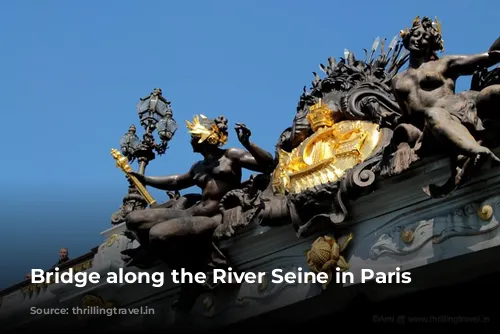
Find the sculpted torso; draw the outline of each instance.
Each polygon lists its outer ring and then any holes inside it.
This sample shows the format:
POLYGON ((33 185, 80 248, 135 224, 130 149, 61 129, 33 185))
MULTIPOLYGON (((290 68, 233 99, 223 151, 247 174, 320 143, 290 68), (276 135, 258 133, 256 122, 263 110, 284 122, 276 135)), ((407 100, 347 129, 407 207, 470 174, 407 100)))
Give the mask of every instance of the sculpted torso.
POLYGON ((446 71, 448 67, 446 57, 438 60, 424 63, 417 69, 409 68, 403 72, 395 76, 392 83, 393 90, 399 103, 401 108, 409 115, 413 117, 419 117, 414 114, 423 114, 427 109, 438 106, 440 101, 444 97, 454 95, 455 87, 455 79, 446 76, 446 71))
POLYGON ((238 187, 241 182, 241 176, 242 172, 236 161, 230 157, 235 149, 227 149, 220 158, 208 159, 195 163, 190 172, 195 185, 202 189, 202 197, 201 202, 196 205, 192 208, 193 215, 212 215, 217 213, 220 199, 228 192, 238 187))
POLYGON ((488 101, 499 93, 498 85, 491 86, 479 92, 470 91, 455 94, 455 87, 456 79, 462 75, 471 75, 479 68, 486 68, 497 62, 497 58, 488 53, 460 56, 447 56, 437 60, 427 60, 422 54, 429 54, 428 50, 421 50, 425 45, 429 45, 428 40, 419 41, 418 36, 422 36, 416 29, 409 42, 410 58, 410 64, 409 68, 395 77, 392 83, 393 91, 403 113, 407 116, 410 123, 422 131, 427 130, 434 138, 458 155, 464 155, 476 160, 482 156, 490 156, 495 160, 500 161, 489 149, 478 143, 465 124, 480 132, 483 128, 476 116, 493 106, 488 101))

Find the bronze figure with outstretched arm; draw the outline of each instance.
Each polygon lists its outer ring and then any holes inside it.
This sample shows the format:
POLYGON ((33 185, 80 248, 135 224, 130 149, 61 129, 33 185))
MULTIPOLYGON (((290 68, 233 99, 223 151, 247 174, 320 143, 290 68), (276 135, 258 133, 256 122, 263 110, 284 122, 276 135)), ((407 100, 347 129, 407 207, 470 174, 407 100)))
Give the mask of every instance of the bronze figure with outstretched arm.
POLYGON ((433 140, 455 156, 464 156, 476 161, 483 157, 489 157, 496 161, 500 160, 490 149, 484 146, 476 138, 477 134, 484 130, 480 115, 487 113, 493 108, 492 101, 498 102, 500 95, 500 85, 492 85, 481 91, 468 91, 455 94, 456 79, 462 75, 469 75, 478 69, 485 68, 500 62, 497 40, 487 52, 475 55, 447 56, 439 58, 436 53, 443 49, 443 42, 441 38, 441 26, 437 19, 433 21, 425 16, 421 21, 418 16, 414 21, 411 28, 401 31, 404 46, 409 52, 410 56, 408 68, 394 77, 392 81, 393 92, 408 122, 420 130, 424 139, 429 133, 433 140))
MULTIPOLYGON (((224 149, 220 147, 227 142, 227 120, 222 116, 212 120, 203 115, 194 116, 193 122, 187 122, 187 126, 191 135, 191 143, 193 151, 201 154, 203 159, 193 164, 189 171, 183 174, 164 176, 146 176, 133 173, 144 185, 151 186, 163 190, 181 190, 197 185, 201 190, 201 200, 197 203, 185 210, 177 210, 169 208, 151 208, 132 212, 126 218, 127 228, 135 234, 141 246, 140 250, 135 251, 136 255, 140 252, 151 259, 153 253, 162 255, 162 259, 166 261, 172 268, 181 265, 186 266, 186 259, 180 264, 177 260, 182 248, 187 246, 186 236, 191 236, 198 240, 203 237, 205 241, 211 241, 211 234, 215 228, 221 224, 221 216, 219 210, 220 201, 225 194, 241 186, 242 168, 258 172, 270 171, 274 166, 274 160, 271 154, 260 148, 249 140, 251 131, 242 124, 236 125, 235 129, 241 144, 247 149, 233 148, 224 149)), ((142 256, 135 256, 132 263, 136 265, 145 260, 142 256)), ((196 246, 207 247, 207 242, 203 243, 196 246)), ((199 263, 194 259, 190 259, 193 265, 199 263)), ((194 251, 190 247, 189 254, 194 251)))

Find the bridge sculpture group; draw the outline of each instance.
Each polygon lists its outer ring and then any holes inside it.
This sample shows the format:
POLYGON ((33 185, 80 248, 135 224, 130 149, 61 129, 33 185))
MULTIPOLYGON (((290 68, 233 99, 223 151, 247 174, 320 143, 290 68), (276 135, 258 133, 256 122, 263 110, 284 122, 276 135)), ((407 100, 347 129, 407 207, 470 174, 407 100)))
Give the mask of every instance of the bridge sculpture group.
MULTIPOLYGON (((208 270, 210 267, 227 265, 229 260, 218 247, 219 242, 256 226, 291 224, 300 238, 319 232, 346 231, 350 225, 357 222, 349 219, 350 202, 369 192, 377 191, 377 186, 382 180, 401 173, 420 159, 437 155, 448 155, 452 174, 444 185, 431 184, 423 189, 430 197, 437 198, 449 195, 474 174, 485 161, 500 162, 490 149, 497 146, 500 115, 500 69, 487 69, 500 61, 500 39, 493 43, 487 52, 475 55, 445 56, 440 58, 438 52, 443 50, 441 24, 426 17, 418 18, 388 44, 377 38, 363 61, 347 50, 338 62, 335 58, 328 59, 327 65, 320 65, 326 76, 322 78, 316 74, 310 91, 305 88, 297 106, 297 112, 291 127, 287 128, 280 136, 274 157, 251 141, 251 131, 244 124, 236 124, 236 135, 244 148, 223 148, 229 134, 227 120, 224 116, 211 119, 199 114, 192 121, 186 121, 194 151, 200 153, 204 159, 194 163, 184 175, 146 176, 144 173, 126 172, 139 190, 145 185, 173 192, 198 185, 201 193, 173 197, 169 202, 133 211, 124 218, 130 237, 138 241, 139 248, 129 249, 124 252, 131 266, 147 267, 163 260, 171 269, 208 270), (470 90, 455 94, 455 82, 461 75, 474 75, 470 90), (242 168, 261 173, 246 182, 241 182, 242 168)), ((330 256, 323 256, 324 247, 311 248, 310 267, 321 271, 330 256)), ((336 244, 335 238, 327 246, 326 255, 336 244)))
MULTIPOLYGON (((319 67, 326 74, 322 77, 315 73, 311 87, 300 96, 294 121, 279 137, 274 154, 265 151, 251 140, 251 130, 238 122, 234 129, 243 148, 224 148, 230 133, 227 118, 198 115, 186 123, 193 149, 203 157, 182 175, 147 176, 144 169, 155 153, 164 154, 177 128, 170 103, 162 95, 161 89, 156 89, 138 103, 139 115, 146 132, 141 142, 132 126, 121 145, 121 151, 111 151, 117 163, 126 175, 131 187, 122 207, 112 218, 112 223, 127 227, 121 235, 114 234, 97 250, 93 267, 110 268, 112 262, 104 254, 112 245, 118 245, 122 264, 131 269, 148 270, 164 264, 167 268, 209 273, 214 268, 239 268, 251 246, 240 246, 253 235, 252 243, 271 235, 273 230, 294 230, 298 240, 311 238, 315 240, 303 256, 311 271, 332 273, 333 269, 355 270, 368 265, 390 268, 403 264, 409 269, 472 251, 500 245, 496 233, 487 240, 444 250, 426 248, 431 239, 436 244, 456 236, 493 233, 499 225, 494 213, 500 203, 496 196, 500 183, 495 175, 484 171, 488 164, 498 164, 499 158, 493 153, 499 145, 500 115, 500 68, 489 69, 500 61, 500 37, 485 52, 472 55, 438 55, 444 49, 440 21, 417 17, 409 28, 403 30, 387 44, 385 39, 377 38, 362 60, 346 49, 339 61, 332 57, 319 67), (472 75, 470 90, 455 94, 455 81, 462 75, 472 75), (149 193, 147 187, 167 190, 171 199, 164 203, 157 203, 149 193), (469 184, 489 179, 486 191, 473 189, 466 196, 459 192, 469 184), (439 174, 442 159, 450 161, 444 168, 449 170, 445 178, 426 176, 439 174), (259 173, 245 182, 241 180, 243 168, 259 173), (201 194, 182 194, 178 191, 198 185, 201 194), (419 260, 403 257, 425 248, 419 260), (135 173, 129 164, 137 157, 140 168, 135 173), (156 143, 152 134, 157 128, 161 143, 156 143), (447 199, 442 206, 427 203, 447 199), (252 233, 267 228, 266 236, 252 233)), ((176 309, 179 314, 188 313, 204 291, 219 289, 211 284, 199 285, 182 286, 176 309)), ((283 241, 268 252, 294 248, 283 241)), ((255 259, 266 255, 262 253, 249 255, 255 259)))

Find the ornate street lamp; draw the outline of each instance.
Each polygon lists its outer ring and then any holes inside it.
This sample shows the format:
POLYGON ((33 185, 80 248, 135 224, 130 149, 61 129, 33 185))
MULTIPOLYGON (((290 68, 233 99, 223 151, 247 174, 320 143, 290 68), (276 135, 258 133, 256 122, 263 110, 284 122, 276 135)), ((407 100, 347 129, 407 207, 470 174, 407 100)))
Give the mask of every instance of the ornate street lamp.
POLYGON ((131 164, 135 159, 134 152, 138 149, 141 144, 141 140, 139 138, 136 134, 136 127, 132 124, 129 128, 128 132, 121 138, 120 143, 120 149, 122 154, 126 157, 131 164))
POLYGON ((136 127, 131 125, 127 133, 123 135, 120 141, 120 151, 112 149, 112 154, 117 163, 117 167, 120 167, 125 173, 129 182, 129 187, 128 194, 124 197, 122 205, 118 211, 113 214, 111 220, 113 224, 120 224, 130 212, 146 208, 148 204, 154 204, 154 201, 144 186, 140 185, 136 179, 128 174, 132 170, 129 164, 137 160, 139 164, 139 168, 138 173, 144 174, 146 167, 151 161, 155 159, 156 154, 161 155, 165 153, 168 148, 168 143, 173 137, 178 127, 176 121, 174 120, 170 102, 165 99, 160 88, 155 88, 152 93, 141 99, 137 105, 137 109, 141 125, 145 130, 141 141, 136 133, 136 127), (161 142, 156 143, 154 135, 155 129, 161 142))

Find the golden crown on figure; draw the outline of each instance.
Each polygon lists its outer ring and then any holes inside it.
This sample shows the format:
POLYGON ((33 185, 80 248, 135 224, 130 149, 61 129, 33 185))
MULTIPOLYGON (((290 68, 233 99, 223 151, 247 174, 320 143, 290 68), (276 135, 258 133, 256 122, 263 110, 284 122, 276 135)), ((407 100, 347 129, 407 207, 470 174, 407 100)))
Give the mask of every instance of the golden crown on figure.
POLYGON ((227 141, 227 135, 222 132, 217 126, 215 122, 210 120, 203 114, 199 114, 194 116, 192 122, 185 120, 188 131, 192 136, 199 137, 198 144, 206 141, 210 144, 215 145, 224 145, 227 141), (200 122, 200 119, 209 121, 212 123, 211 127, 207 127, 200 122))
POLYGON ((331 109, 329 109, 327 105, 323 103, 321 99, 319 99, 319 102, 310 107, 308 115, 307 113, 307 118, 310 124, 312 129, 314 132, 321 128, 326 127, 331 127, 334 123, 333 117, 333 113, 331 109))
MULTIPOLYGON (((436 32, 439 37, 438 40, 439 51, 444 51, 444 42, 441 37, 442 37, 442 26, 437 17, 435 17, 433 22, 429 17, 424 17, 420 20, 420 16, 416 16, 412 24, 412 28, 421 25, 426 21, 431 21, 431 25, 436 32)), ((400 37, 404 39, 410 32, 410 30, 408 27, 403 30, 400 30, 400 37)))

